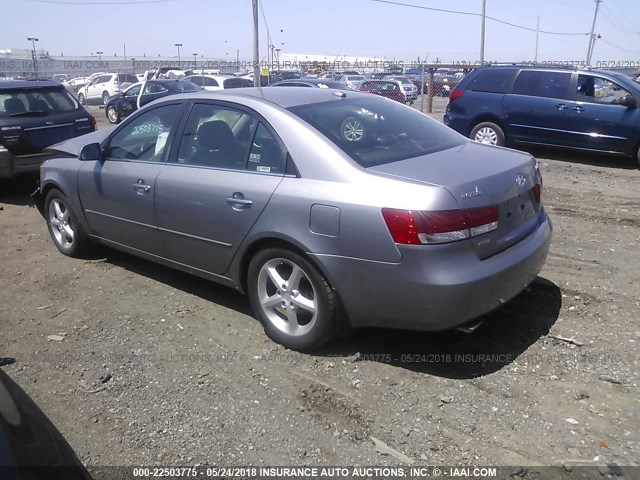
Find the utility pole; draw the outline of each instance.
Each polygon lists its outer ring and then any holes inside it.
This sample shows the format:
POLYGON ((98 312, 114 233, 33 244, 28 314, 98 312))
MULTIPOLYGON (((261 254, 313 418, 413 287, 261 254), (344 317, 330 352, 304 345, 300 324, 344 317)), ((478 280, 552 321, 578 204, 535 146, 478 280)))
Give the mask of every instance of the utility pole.
POLYGON ((32 42, 32 57, 33 67, 34 77, 37 77, 37 68, 38 70, 37 61, 37 55, 35 43, 37 41, 39 41, 39 39, 35 37, 28 37, 28 39, 27 40, 32 42))
POLYGON ((536 37, 535 53, 534 62, 537 62, 538 56, 539 35, 540 23, 540 17, 538 14, 537 18, 536 37))
POLYGON ((591 30, 589 37, 589 43, 586 61, 586 66, 589 66, 591 62, 591 57, 593 49, 593 43, 595 42, 594 33, 597 17, 599 5, 603 0, 595 0, 596 6, 592 25, 591 30))
POLYGON ((480 62, 482 66, 484 63, 485 39, 485 34, 486 12, 486 0, 482 0, 482 12, 481 29, 481 33, 480 56, 480 62))
POLYGON ((260 77, 259 54, 259 48, 258 25, 259 25, 258 18, 258 0, 252 0, 253 20, 253 64, 254 86, 259 87, 260 85, 260 77))

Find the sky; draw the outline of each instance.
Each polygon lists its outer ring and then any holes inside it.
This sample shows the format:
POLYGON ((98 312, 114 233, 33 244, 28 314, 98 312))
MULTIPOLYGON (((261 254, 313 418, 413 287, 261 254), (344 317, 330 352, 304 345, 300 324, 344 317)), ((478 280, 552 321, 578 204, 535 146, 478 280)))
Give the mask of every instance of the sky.
MULTIPOLYGON (((0 0, 2 27, 0 31, 0 49, 32 48, 26 37, 39 37, 37 48, 47 50, 50 55, 83 56, 102 51, 104 57, 126 53, 128 57, 178 56, 174 43, 181 43, 182 60, 196 53, 207 58, 235 59, 237 49, 241 59, 250 60, 252 53, 252 19, 251 0, 0 0)), ((423 59, 445 62, 477 62, 480 57, 481 17, 421 9, 369 0, 261 0, 260 31, 262 60, 267 54, 266 26, 274 45, 285 53, 337 56, 375 57, 408 61, 423 59)), ((541 31, 583 34, 569 35, 538 34, 538 60, 582 61, 586 58, 589 36, 596 4, 594 0, 486 0, 486 15, 496 19, 533 29, 529 31, 486 19, 485 61, 534 61, 536 49, 536 25, 538 17, 541 31)), ((626 61, 640 64, 640 0, 602 0, 594 32, 602 37, 596 41, 592 63, 626 61)), ((482 9, 482 0, 458 0, 451 2, 436 0, 388 0, 400 3, 479 14, 482 9)))

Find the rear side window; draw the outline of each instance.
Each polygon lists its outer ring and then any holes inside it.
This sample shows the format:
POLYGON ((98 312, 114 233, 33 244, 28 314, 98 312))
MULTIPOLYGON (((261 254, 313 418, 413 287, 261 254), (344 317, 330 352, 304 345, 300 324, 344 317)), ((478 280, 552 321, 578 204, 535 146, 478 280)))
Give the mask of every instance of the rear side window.
POLYGON ((487 69, 481 71, 470 83, 467 89, 473 91, 497 93, 506 93, 509 84, 515 73, 515 70, 509 69, 487 69))
POLYGON ((522 95, 553 98, 567 98, 571 76, 571 73, 539 71, 522 71, 514 84, 513 93, 518 95, 522 95))

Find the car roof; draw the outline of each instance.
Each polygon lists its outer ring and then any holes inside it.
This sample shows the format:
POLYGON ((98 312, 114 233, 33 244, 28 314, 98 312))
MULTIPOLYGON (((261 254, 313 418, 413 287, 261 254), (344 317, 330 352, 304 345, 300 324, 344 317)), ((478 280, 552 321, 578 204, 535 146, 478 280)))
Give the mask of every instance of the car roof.
POLYGON ((49 88, 64 88, 59 82, 51 80, 46 80, 35 79, 31 80, 0 80, 0 89, 31 89, 40 87, 49 88))
MULTIPOLYGON (((311 88, 289 87, 272 88, 268 87, 244 87, 215 91, 202 91, 182 94, 180 98, 193 99, 226 100, 230 101, 241 102, 245 99, 252 99, 277 105, 284 108, 288 108, 301 105, 331 101, 336 101, 342 98, 370 98, 370 95, 348 90, 339 90, 328 88, 311 88)), ((176 97, 170 96, 153 102, 175 101, 176 97)))

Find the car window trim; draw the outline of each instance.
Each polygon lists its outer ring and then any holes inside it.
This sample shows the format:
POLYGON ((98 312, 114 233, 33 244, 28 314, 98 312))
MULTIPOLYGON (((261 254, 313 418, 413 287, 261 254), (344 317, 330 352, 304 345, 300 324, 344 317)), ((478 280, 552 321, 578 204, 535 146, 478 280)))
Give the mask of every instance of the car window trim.
POLYGON ((233 102, 222 100, 213 100, 201 98, 199 99, 190 99, 183 112, 180 128, 180 131, 176 130, 176 136, 179 132, 181 139, 183 136, 187 121, 195 105, 200 104, 211 105, 238 111, 253 116, 257 121, 251 140, 252 143, 256 133, 258 124, 262 123, 277 142, 281 150, 281 157, 282 173, 260 172, 247 170, 248 160, 251 148, 246 152, 246 160, 244 170, 202 165, 192 165, 179 163, 177 160, 180 142, 172 142, 168 157, 166 163, 178 166, 200 168, 254 174, 278 176, 285 176, 288 160, 291 156, 282 139, 268 121, 258 112, 247 106, 233 102))

